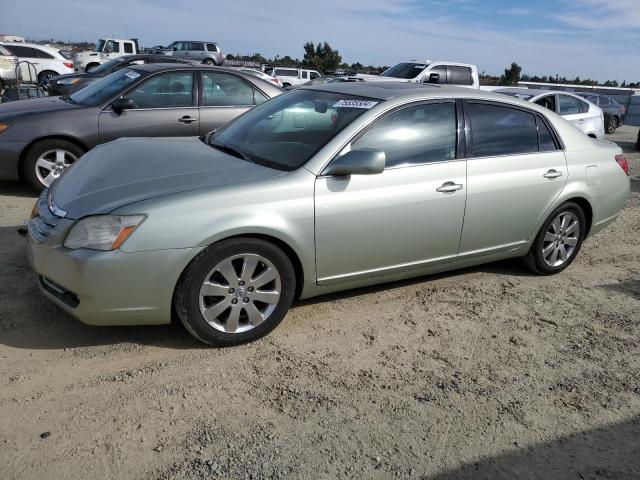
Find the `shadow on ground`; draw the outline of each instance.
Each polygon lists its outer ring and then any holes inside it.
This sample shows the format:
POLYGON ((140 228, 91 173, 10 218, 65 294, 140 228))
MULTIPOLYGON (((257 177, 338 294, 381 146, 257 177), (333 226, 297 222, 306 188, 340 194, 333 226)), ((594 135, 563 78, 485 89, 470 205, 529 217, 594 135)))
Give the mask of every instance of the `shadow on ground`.
POLYGON ((514 445, 513 451, 499 456, 487 458, 435 476, 430 480, 490 479, 494 480, 511 479, 526 480, 570 479, 585 480, 627 480, 640 479, 640 417, 635 417, 629 421, 607 425, 600 428, 579 433, 535 446, 523 448, 514 445))

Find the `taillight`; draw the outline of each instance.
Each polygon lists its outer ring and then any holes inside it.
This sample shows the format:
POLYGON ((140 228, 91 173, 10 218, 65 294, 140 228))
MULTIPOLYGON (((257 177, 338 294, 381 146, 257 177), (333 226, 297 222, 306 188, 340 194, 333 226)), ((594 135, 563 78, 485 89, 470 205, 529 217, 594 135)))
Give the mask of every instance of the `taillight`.
POLYGON ((629 174, 629 168, 628 163, 624 155, 616 155, 615 158, 616 161, 620 166, 628 177, 629 174))
POLYGON ((63 62, 64 65, 68 68, 73 68, 73 63, 69 62, 63 62))

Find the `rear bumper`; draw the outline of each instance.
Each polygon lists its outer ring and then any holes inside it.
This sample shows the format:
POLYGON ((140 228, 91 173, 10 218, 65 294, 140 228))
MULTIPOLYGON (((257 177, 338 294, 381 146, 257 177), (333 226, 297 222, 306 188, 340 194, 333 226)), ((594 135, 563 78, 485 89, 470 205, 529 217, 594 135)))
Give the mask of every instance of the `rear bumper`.
POLYGON ((180 275, 187 264, 201 249, 178 249, 127 253, 120 251, 102 252, 83 249, 70 250, 60 246, 56 247, 37 242, 29 234, 28 253, 29 262, 39 277, 39 286, 44 295, 65 311, 82 322, 91 325, 138 325, 165 324, 170 322, 173 291, 180 275))
POLYGON ((22 152, 27 146, 29 142, 0 141, 0 179, 4 179, 15 180, 19 179, 19 167, 20 156, 22 152))

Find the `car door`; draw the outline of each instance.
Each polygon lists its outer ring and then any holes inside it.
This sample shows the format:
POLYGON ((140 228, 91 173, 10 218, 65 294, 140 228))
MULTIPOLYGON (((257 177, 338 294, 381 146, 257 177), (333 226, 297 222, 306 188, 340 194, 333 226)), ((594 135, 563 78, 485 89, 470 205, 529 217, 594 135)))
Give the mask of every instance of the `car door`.
POLYGON ((202 62, 205 58, 205 54, 204 43, 200 42, 190 42, 189 55, 190 59, 202 62))
POLYGON ((467 201, 459 255, 461 260, 478 256, 489 256, 522 247, 534 233, 535 228, 548 211, 566 184, 568 174, 565 157, 558 140, 547 121, 540 114, 521 108, 495 102, 467 101, 465 105, 465 117, 469 133, 468 142, 469 157, 467 164, 467 201))
POLYGON ((197 90, 192 71, 171 71, 157 74, 147 78, 127 91, 121 98, 130 99, 134 102, 135 108, 125 110, 118 114, 108 106, 102 111, 99 117, 99 134, 101 143, 122 137, 153 137, 194 136, 198 135, 199 114, 195 99, 197 90))
POLYGON ((254 107, 256 103, 262 103, 261 92, 255 89, 252 84, 236 75, 205 70, 201 72, 200 118, 199 133, 203 135, 224 125, 241 114, 254 107))
POLYGON ((316 226, 316 260, 318 283, 324 285, 415 270, 424 270, 431 266, 453 262, 457 254, 465 207, 466 162, 458 146, 457 109, 454 101, 442 101, 405 106, 385 116, 352 142, 346 149, 376 149, 386 152, 386 167, 383 173, 374 175, 320 176, 316 179, 315 196, 316 226))
POLYGON ((557 94, 557 113, 575 126, 584 131, 584 125, 589 116, 588 111, 588 103, 586 110, 581 107, 581 103, 585 103, 572 96, 561 94, 557 94))

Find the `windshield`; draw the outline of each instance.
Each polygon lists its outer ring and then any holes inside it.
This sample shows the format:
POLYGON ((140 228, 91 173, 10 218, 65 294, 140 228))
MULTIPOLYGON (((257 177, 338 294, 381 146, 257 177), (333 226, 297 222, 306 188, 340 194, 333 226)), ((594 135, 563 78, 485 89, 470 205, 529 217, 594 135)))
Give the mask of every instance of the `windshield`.
POLYGON ((377 104, 377 100, 350 95, 312 90, 300 90, 279 96, 259 106, 240 117, 209 137, 208 141, 209 145, 246 160, 272 168, 288 171, 296 169, 302 166, 343 129, 362 114, 377 104))
POLYGON ((130 69, 121 69, 97 81, 90 84, 74 93, 69 97, 72 102, 85 106, 97 106, 123 90, 129 85, 138 80, 141 76, 141 72, 130 69))
POLYGON ((524 100, 528 101, 529 100, 535 96, 534 94, 524 92, 502 91, 498 90, 497 93, 518 98, 524 100))
POLYGON ((105 40, 104 39, 100 39, 94 51, 98 52, 102 52, 105 44, 105 40))
POLYGON ((428 65, 424 63, 418 63, 408 62, 406 63, 400 63, 384 71, 380 76, 397 78, 406 79, 412 79, 419 75, 428 65))
POLYGON ((91 73, 98 73, 98 74, 107 72, 113 70, 116 66, 124 61, 123 57, 118 58, 110 60, 98 66, 91 69, 91 73))

